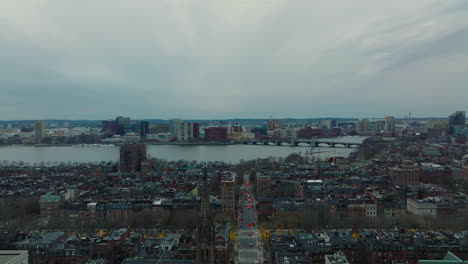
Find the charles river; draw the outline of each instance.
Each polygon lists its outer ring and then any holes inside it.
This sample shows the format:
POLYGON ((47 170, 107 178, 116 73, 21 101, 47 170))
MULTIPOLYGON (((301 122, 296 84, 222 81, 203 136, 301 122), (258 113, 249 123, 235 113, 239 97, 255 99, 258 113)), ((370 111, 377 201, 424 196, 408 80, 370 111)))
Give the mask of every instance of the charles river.
MULTIPOLYGON (((239 144, 237 145, 147 145, 147 153, 149 156, 172 161, 178 160, 199 161, 221 161, 233 163, 238 163, 241 159, 246 160, 259 158, 274 157, 285 157, 292 153, 299 153, 303 155, 313 155, 320 158, 325 158, 333 156, 347 157, 351 152, 356 151, 356 148, 335 147, 326 147, 294 146, 284 145, 280 146, 272 145, 245 145, 239 144)), ((86 162, 119 161, 119 146, 105 146, 101 147, 97 146, 0 146, 0 161, 21 161, 32 164, 42 162, 86 162)), ((361 143, 366 137, 353 136, 343 137, 330 139, 334 142, 361 143)))

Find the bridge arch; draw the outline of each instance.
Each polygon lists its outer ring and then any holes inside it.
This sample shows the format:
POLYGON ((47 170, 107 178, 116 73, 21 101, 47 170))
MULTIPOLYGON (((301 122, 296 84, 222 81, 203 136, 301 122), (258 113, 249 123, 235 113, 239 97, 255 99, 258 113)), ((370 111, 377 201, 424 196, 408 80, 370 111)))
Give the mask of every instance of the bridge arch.
POLYGON ((345 143, 334 143, 334 146, 337 147, 343 148, 347 147, 347 144, 345 143))

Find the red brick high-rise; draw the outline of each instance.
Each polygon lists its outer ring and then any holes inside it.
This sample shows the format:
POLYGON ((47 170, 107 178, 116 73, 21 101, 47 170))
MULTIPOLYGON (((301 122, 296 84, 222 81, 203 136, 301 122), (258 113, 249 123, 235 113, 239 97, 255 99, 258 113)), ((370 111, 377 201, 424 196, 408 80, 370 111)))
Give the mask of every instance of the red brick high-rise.
POLYGON ((193 125, 193 138, 195 139, 199 139, 200 137, 200 123, 196 122, 194 122, 193 125))
POLYGON ((205 140, 208 141, 223 141, 227 140, 227 127, 210 127, 205 129, 205 140))
POLYGON ((125 145, 121 146, 120 151, 120 161, 119 168, 121 173, 137 172, 141 172, 141 162, 146 160, 146 144, 133 144, 131 145, 125 145))

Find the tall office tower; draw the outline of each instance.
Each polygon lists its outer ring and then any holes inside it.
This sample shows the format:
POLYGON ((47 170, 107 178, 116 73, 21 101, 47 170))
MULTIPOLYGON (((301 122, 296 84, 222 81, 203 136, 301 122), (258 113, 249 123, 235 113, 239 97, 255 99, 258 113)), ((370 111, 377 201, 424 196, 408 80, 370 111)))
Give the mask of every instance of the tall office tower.
POLYGON ((200 123, 196 122, 194 122, 193 125, 193 138, 198 139, 200 138, 200 123))
POLYGON ((320 121, 320 125, 321 127, 325 127, 329 129, 334 128, 332 127, 336 127, 337 123, 338 122, 334 119, 328 119, 326 120, 322 120, 320 121))
POLYGON ((151 134, 168 133, 170 131, 169 128, 169 124, 167 123, 158 123, 160 124, 156 124, 150 127, 151 134))
POLYGON ((40 142, 44 135, 44 121, 40 120, 36 120, 38 121, 35 121, 34 125, 35 137, 37 142, 40 142))
POLYGON ((143 139, 145 139, 147 134, 148 134, 149 130, 149 122, 147 121, 141 121, 140 124, 140 137, 143 139))
POLYGON ((141 162, 146 160, 146 144, 133 144, 131 145, 124 145, 120 147, 120 161, 119 168, 121 173, 137 172, 141 172, 141 162))
POLYGON ((182 135, 181 134, 181 130, 182 120, 180 119, 173 119, 169 121, 169 131, 173 136, 174 137, 178 140, 180 139, 182 135))
POLYGON ((119 116, 116 118, 117 126, 117 130, 118 134, 123 135, 125 134, 125 126, 129 124, 130 124, 130 119, 129 117, 125 117, 119 116))
POLYGON ((194 139, 194 138, 198 139, 199 137, 199 123, 187 122, 182 122, 180 128, 180 137, 177 139, 180 141, 189 141, 194 139))
POLYGON ((110 137, 118 132, 118 128, 117 121, 115 120, 105 120, 103 121, 102 122, 102 133, 106 136, 110 137))
POLYGON ((229 174, 229 175, 223 177, 221 181, 221 192, 222 212, 223 216, 227 218, 234 219, 235 217, 235 181, 233 175, 229 174))
POLYGON ((462 129, 465 125, 466 116, 466 112, 464 111, 456 111, 456 112, 449 116, 449 134, 452 135, 453 135, 456 129, 462 129))
POLYGON ((395 130, 395 120, 394 116, 384 116, 385 122, 385 128, 384 130, 388 132, 394 132, 395 130))
POLYGON ((193 123, 189 122, 183 122, 181 125, 181 129, 179 141, 188 141, 192 139, 193 139, 193 123))
POLYGON ((205 164, 203 171, 204 172, 203 179, 203 183, 200 189, 202 190, 202 195, 200 213, 200 218, 197 230, 197 239, 196 264, 215 264, 214 256, 215 258, 215 233, 213 217, 212 216, 209 205, 209 187, 207 177, 207 169, 205 164))
POLYGON ((368 131, 369 131, 369 121, 366 119, 358 119, 356 126, 356 130, 358 133, 362 133, 368 131))
MULTIPOLYGON (((375 124, 374 129, 374 130, 379 132, 384 130, 385 128, 385 124, 386 124, 385 120, 376 120, 375 123, 373 122, 370 123, 373 124, 375 124)), ((372 130, 371 128, 370 130, 372 130)))

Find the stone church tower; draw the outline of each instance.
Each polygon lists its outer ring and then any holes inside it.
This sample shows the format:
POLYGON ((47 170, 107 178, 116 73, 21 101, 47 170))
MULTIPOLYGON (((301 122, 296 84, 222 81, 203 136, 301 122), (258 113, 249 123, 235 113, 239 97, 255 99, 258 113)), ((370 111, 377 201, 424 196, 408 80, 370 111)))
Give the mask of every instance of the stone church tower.
POLYGON ((203 185, 201 189, 202 191, 202 197, 200 213, 200 221, 198 226, 196 263, 199 264, 215 264, 215 234, 214 223, 213 218, 210 211, 209 202, 209 189, 207 177, 207 170, 206 163, 203 172, 203 185))

